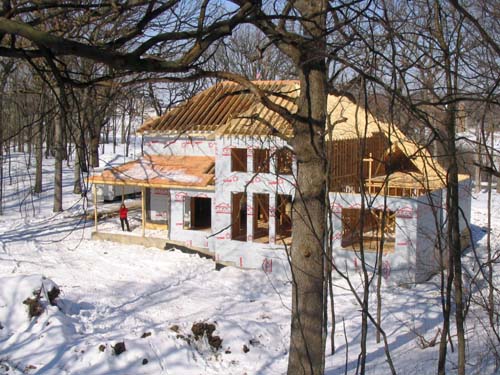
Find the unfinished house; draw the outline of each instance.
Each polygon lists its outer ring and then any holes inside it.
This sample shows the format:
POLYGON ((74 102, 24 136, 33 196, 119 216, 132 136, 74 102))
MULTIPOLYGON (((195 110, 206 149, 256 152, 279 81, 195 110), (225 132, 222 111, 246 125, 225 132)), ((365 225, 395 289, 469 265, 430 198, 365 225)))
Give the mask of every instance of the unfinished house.
MULTIPOLYGON (((113 168, 91 178, 94 184, 134 186, 142 188, 142 237, 161 236, 164 241, 209 253, 219 263, 286 274, 289 269, 286 249, 292 244, 293 200, 296 193, 294 179, 296 168, 293 152, 288 141, 293 135, 291 126, 286 120, 260 103, 251 93, 236 83, 222 82, 198 94, 159 117, 147 121, 138 131, 144 136, 144 158, 113 168)), ((395 282, 418 282, 426 279, 440 267, 435 245, 438 231, 447 222, 443 208, 445 200, 445 172, 424 149, 411 142, 395 127, 378 120, 346 98, 331 95, 328 99, 328 118, 325 135, 330 155, 328 162, 330 170, 331 242, 337 267, 355 271, 360 266, 359 253, 363 250, 369 265, 374 266, 376 253, 382 250, 384 277, 395 282)), ((292 112, 296 110, 295 100, 300 92, 297 81, 256 81, 256 85, 267 93, 269 99, 292 112)), ((469 178, 461 175, 461 202, 465 221, 470 215, 469 178)))

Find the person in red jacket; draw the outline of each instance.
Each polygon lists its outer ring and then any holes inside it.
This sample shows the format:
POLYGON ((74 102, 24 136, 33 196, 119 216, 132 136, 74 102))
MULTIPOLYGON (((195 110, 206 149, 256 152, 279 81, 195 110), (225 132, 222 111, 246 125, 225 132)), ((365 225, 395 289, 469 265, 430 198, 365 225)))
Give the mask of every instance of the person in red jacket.
POLYGON ((124 228, 124 223, 126 223, 127 229, 127 231, 131 232, 129 225, 128 219, 127 217, 128 213, 128 209, 126 207, 124 203, 122 203, 120 208, 119 213, 122 230, 122 231, 126 230, 124 228))

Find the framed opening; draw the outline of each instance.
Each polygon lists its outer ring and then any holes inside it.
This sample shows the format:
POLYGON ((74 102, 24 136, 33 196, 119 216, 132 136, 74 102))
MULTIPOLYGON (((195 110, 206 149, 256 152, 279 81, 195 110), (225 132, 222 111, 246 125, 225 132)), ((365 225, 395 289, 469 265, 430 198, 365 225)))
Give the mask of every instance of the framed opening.
POLYGON ((246 241, 247 239, 247 198, 246 193, 232 193, 231 202, 232 200, 231 209, 232 220, 231 231, 231 237, 233 240, 246 241))
POLYGON ((278 194, 276 197, 276 222, 275 220, 276 228, 276 243, 280 244, 278 243, 289 245, 291 244, 292 234, 292 195, 284 195, 278 194))
POLYGON ((341 214, 342 216, 342 237, 341 244, 342 248, 349 250, 359 250, 362 242, 365 251, 375 252, 380 248, 382 235, 384 235, 384 252, 394 252, 396 225, 396 217, 395 212, 389 210, 385 210, 385 220, 384 217, 384 210, 378 209, 366 209, 363 214, 363 226, 361 226, 361 210, 357 208, 349 209, 344 207, 341 214))
POLYGON ((167 189, 149 188, 145 188, 145 195, 146 223, 154 225, 148 227, 152 228, 155 224, 159 228, 167 227, 168 223, 170 206, 170 201, 169 192, 167 189))
POLYGON ((293 154, 291 150, 287 148, 282 148, 276 151, 276 159, 277 173, 280 174, 292 174, 293 154))
POLYGON ((254 172, 259 173, 269 173, 269 167, 270 163, 269 154, 269 150, 267 149, 254 149, 253 152, 253 166, 254 172))
POLYGON ((253 238, 254 242, 269 243, 269 194, 253 194, 252 200, 253 214, 253 238))
POLYGON ((194 230, 207 230, 211 229, 211 198, 201 197, 185 197, 184 204, 183 225, 183 229, 194 230))
POLYGON ((231 151, 231 171, 234 172, 247 172, 247 149, 245 148, 232 148, 231 151))

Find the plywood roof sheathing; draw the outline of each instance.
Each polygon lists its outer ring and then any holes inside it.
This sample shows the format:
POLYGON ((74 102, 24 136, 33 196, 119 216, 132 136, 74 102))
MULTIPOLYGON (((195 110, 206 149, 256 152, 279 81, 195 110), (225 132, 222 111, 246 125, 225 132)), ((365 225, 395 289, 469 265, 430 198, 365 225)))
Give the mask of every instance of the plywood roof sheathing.
POLYGON ((213 170, 215 163, 215 158, 206 156, 171 156, 149 155, 137 160, 106 170, 101 175, 95 175, 89 178, 89 182, 97 184, 122 185, 129 185, 153 187, 172 187, 203 188, 213 184, 214 175, 213 170))

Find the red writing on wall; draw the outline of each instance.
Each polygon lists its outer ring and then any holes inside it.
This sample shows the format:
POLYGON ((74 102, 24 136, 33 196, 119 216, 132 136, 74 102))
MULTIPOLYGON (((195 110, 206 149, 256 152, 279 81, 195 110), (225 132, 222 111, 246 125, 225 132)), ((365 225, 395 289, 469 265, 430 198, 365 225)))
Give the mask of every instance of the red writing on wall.
POLYGON ((174 200, 177 202, 183 202, 185 198, 187 195, 187 193, 183 192, 177 192, 176 194, 175 192, 174 200))
POLYGON ((230 214, 231 212, 231 208, 229 204, 227 203, 220 203, 215 206, 216 213, 221 214, 230 214))
POLYGON ((413 218, 414 216, 414 212, 413 207, 409 206, 405 206, 400 208, 396 211, 396 217, 399 218, 413 218))
POLYGON ((262 268, 265 273, 271 273, 272 271, 272 259, 264 258, 264 259, 262 263, 262 268))

